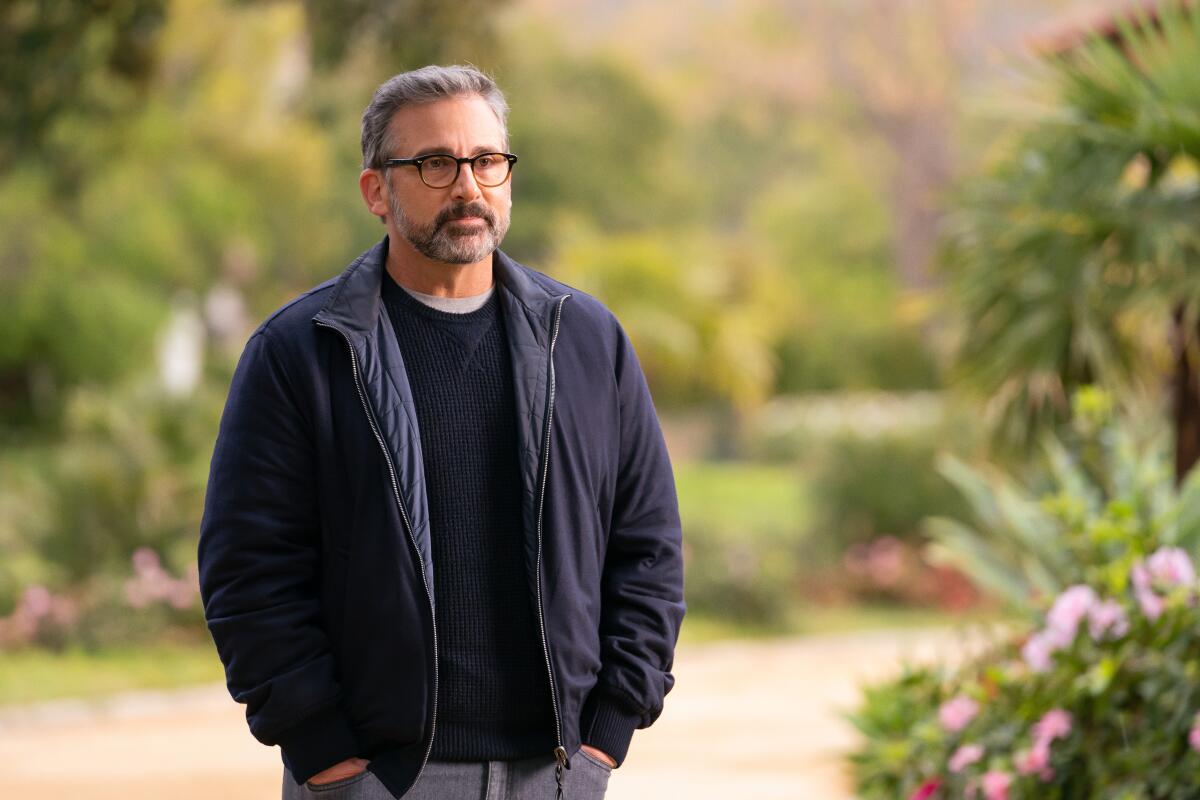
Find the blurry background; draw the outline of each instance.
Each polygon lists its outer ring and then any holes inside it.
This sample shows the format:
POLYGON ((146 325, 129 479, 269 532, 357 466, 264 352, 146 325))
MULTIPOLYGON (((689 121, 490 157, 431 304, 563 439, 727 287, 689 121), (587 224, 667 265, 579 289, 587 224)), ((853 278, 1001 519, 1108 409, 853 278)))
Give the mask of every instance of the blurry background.
MULTIPOLYGON (((1033 457, 1039 438, 1070 423, 1075 388, 1099 383, 1095 404, 1135 405, 1170 438, 1170 391, 1195 320, 1189 276, 1142 282, 1090 257, 1115 240, 1084 178, 1106 174, 1135 187, 1164 165, 1134 160, 1136 146, 1111 156, 1022 148, 1055 101, 1028 45, 1061 48, 1106 5, 1027 0, 719 0, 655 4, 605 0, 458 1, 118 0, 61 3, 11 0, 0 8, 0 682, 0 705, 14 709, 36 701, 221 681, 221 670, 203 623, 196 585, 195 548, 209 459, 232 369, 249 332, 272 310, 340 269, 384 233, 358 197, 359 117, 375 86, 395 72, 427 63, 468 61, 494 74, 509 97, 515 170, 510 255, 603 299, 629 330, 649 379, 675 465, 687 554, 686 654, 732 641, 754 647, 854 631, 1012 619, 1013 604, 952 546, 933 547, 930 519, 970 521, 973 508, 964 463, 983 461, 1039 481, 1033 457), (1037 213, 1005 217, 1005 209, 1040 205, 1061 215, 1040 228, 1037 213)), ((1161 224, 1134 243, 1177 265, 1194 263, 1187 206, 1138 207, 1161 224)), ((1196 161, 1170 167, 1179 195, 1194 204, 1196 161)), ((263 787, 278 778, 269 752, 263 787)))

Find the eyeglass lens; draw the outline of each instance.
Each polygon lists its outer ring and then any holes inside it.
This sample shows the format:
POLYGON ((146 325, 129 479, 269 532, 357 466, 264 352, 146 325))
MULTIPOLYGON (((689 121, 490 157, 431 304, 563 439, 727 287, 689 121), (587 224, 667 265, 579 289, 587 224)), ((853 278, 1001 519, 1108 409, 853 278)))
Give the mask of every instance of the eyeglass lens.
MULTIPOLYGON (((510 162, 500 154, 483 154, 470 162, 476 181, 482 186, 495 186, 504 182, 510 172, 510 162)), ((443 188, 453 183, 457 176, 459 164, 452 158, 433 156, 426 159, 420 163, 421 177, 426 184, 434 188, 443 188)))

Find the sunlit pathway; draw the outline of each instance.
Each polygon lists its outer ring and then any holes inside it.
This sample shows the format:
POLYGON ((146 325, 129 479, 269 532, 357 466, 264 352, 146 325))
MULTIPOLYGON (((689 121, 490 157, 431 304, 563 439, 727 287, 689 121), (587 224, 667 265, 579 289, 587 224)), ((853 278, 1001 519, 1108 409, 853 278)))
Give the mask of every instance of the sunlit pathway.
MULTIPOLYGON (((610 782, 609 799, 667 798, 839 799, 852 797, 839 755, 854 744, 854 731, 837 713, 857 703, 859 683, 895 673, 901 659, 954 661, 979 639, 965 640, 960 632, 930 629, 829 635, 760 642, 742 641, 680 647, 677 653, 677 685, 668 698, 666 714, 652 728, 635 734, 629 757, 610 782)), ((219 685, 166 693, 127 694, 94 704, 59 703, 0 712, 0 762, 5 796, 51 800, 163 800, 244 800, 279 797, 280 762, 277 751, 260 745, 249 736, 242 712, 219 685)))

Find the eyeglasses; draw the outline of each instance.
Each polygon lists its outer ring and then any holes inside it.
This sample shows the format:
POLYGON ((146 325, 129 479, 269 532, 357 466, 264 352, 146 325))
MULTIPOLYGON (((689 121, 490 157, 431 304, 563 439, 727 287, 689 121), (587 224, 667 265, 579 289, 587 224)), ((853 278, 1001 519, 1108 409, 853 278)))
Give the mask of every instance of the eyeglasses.
POLYGON ((476 182, 481 186, 490 188, 503 184, 510 176, 513 164, 517 162, 518 156, 507 153, 484 153, 469 157, 458 158, 450 154, 436 153, 414 158, 396 158, 388 159, 383 162, 383 167, 415 166, 423 183, 431 188, 445 188, 456 182, 462 163, 470 164, 476 182))

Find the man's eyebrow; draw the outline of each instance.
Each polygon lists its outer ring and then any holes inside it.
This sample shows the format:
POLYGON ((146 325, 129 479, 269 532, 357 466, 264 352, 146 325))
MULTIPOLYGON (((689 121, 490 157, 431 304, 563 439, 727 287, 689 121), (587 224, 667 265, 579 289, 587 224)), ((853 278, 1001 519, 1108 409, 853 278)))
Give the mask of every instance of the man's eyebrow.
MULTIPOLYGON (((435 145, 423 148, 413 155, 411 158, 417 158, 433 154, 445 154, 454 155, 453 148, 445 145, 435 145)), ((496 152, 502 152, 502 149, 494 145, 479 145, 470 152, 472 156, 483 153, 496 152)))
POLYGON ((433 154, 449 154, 451 151, 449 147, 444 145, 433 145, 421 149, 411 156, 408 157, 412 158, 417 158, 433 154))

